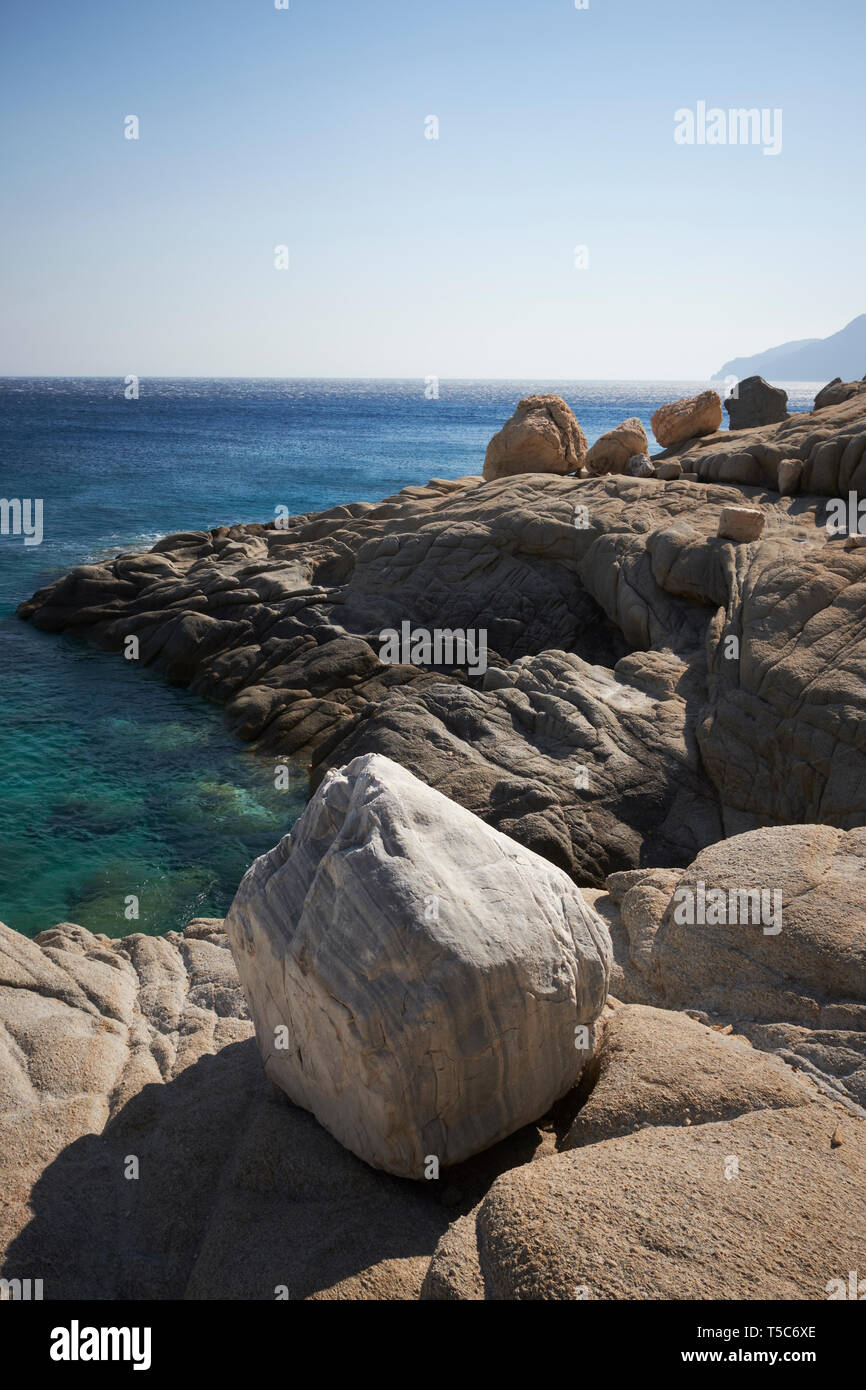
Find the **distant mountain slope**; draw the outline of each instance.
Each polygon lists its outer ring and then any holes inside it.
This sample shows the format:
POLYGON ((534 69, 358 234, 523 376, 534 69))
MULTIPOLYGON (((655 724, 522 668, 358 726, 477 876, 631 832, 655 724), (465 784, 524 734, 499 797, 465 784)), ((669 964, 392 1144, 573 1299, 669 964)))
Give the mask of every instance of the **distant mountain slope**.
POLYGON ((789 342, 752 356, 733 359, 722 366, 712 379, 720 379, 730 375, 741 379, 758 374, 772 381, 828 381, 837 375, 844 380, 860 380, 866 373, 866 314, 861 314, 840 331, 824 339, 808 339, 789 342))

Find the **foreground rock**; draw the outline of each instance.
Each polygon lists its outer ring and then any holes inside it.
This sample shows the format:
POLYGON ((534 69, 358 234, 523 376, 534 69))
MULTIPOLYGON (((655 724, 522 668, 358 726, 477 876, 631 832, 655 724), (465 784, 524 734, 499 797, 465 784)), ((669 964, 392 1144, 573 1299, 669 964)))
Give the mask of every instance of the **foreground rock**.
POLYGON ((662 406, 651 416, 651 427, 658 442, 666 448, 700 436, 715 433, 720 427, 722 420, 722 404, 718 393, 711 389, 690 398, 685 398, 662 406))
POLYGON ((821 1094, 814 1084, 781 1061, 752 1050, 745 1041, 676 1013, 620 1004, 611 1013, 596 1060, 563 1111, 560 1152, 522 1170, 502 1174, 476 1208, 454 1222, 437 1245, 420 1294, 423 1300, 800 1298, 826 1299, 850 1268, 862 1268, 866 1246, 866 1121, 821 1094))
POLYGON ((636 870, 609 878, 610 897, 590 895, 610 926, 616 959, 611 988, 620 999, 694 1011, 747 1037, 758 1049, 772 1051, 810 1075, 824 1091, 852 1105, 866 1107, 866 916, 859 887, 866 867, 866 832, 813 825, 768 828, 736 836, 704 850, 687 870, 636 870))
POLYGON ((595 1024, 608 993, 609 945, 606 929, 564 874, 510 841, 385 758, 370 755, 327 777, 288 838, 252 866, 239 889, 225 925, 250 1005, 267 1074, 297 1103, 312 1111, 329 1132, 371 1165, 407 1177, 422 1179, 431 1159, 449 1166, 489 1147, 541 1115, 574 1084, 595 1045, 595 1024))
POLYGON ((563 1137, 562 1149, 569 1149, 632 1133, 647 1126, 694 1125, 726 1120, 751 1111, 811 1104, 817 1097, 815 1087, 798 1077, 781 1059, 756 1050, 750 1044, 713 1030, 682 1013, 637 1005, 617 1007, 606 1029, 603 1043, 591 1065, 585 1088, 590 1093, 563 1137))
POLYGON ((416 1299, 437 1242, 460 1214, 475 1208, 495 1177, 507 1167, 552 1152, 552 1136, 532 1126, 439 1181, 412 1184, 371 1169, 329 1136, 309 1113, 294 1106, 264 1075, 245 1001, 220 921, 197 921, 182 933, 110 940, 65 923, 29 940, 0 923, 0 1278, 42 1278, 45 1300, 128 1299, 416 1299))
POLYGON ((500 1177, 480 1207, 476 1222, 478 1261, 487 1299, 524 1300, 625 1299, 826 1299, 835 1279, 847 1282, 849 1269, 862 1270, 866 1259, 866 1124, 827 1102, 817 1101, 790 1108, 757 1110, 721 1123, 646 1128, 629 1136, 595 1143, 500 1177))
POLYGON ((587 441, 571 409, 562 398, 554 394, 540 394, 521 399, 515 412, 489 443, 484 460, 483 475, 485 480, 511 476, 517 473, 534 472, 563 474, 577 471, 583 464, 587 450, 587 441))
POLYGON ((616 474, 626 472, 629 461, 636 456, 646 456, 648 449, 648 440, 642 422, 633 416, 600 437, 587 453, 585 463, 590 472, 599 475, 609 473, 616 474))
MULTIPOLYGON (((350 1153, 267 1080, 221 923, 202 921, 168 937, 108 940, 66 923, 30 941, 0 925, 0 1276, 45 1278, 44 1298, 347 1299, 826 1298, 866 1263, 866 1126, 851 1097, 866 1078, 866 934, 857 886, 862 881, 864 832, 788 826, 737 837, 704 852, 690 869, 636 870, 612 876, 609 895, 589 894, 608 918, 617 953, 614 987, 620 997, 646 989, 654 1006, 615 1005, 601 1014, 606 1030, 594 1063, 550 1114, 433 1182, 410 1182, 376 1171, 350 1153), (761 886, 772 873, 782 895, 780 933, 765 935, 760 926, 675 922, 676 888, 761 886), (657 1006, 663 999, 700 1012, 703 1023, 657 1006)), ((563 880, 544 869, 536 881, 542 912, 553 913, 563 880)))
POLYGON ((782 388, 772 387, 762 376, 751 376, 739 382, 734 393, 726 398, 724 405, 729 417, 731 431, 776 423, 787 420, 787 394, 782 388))

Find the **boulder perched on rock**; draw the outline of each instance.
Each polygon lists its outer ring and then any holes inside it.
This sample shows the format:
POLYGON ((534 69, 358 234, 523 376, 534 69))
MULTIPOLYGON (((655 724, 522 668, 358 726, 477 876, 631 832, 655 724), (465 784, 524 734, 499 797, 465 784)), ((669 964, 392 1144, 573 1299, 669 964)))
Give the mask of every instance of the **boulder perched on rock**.
POLYGON ((473 1155, 541 1115, 573 1085, 594 1047, 594 1026, 604 1004, 610 967, 607 930, 565 874, 493 830, 386 758, 370 754, 327 776, 290 835, 248 870, 225 922, 250 1007, 267 1074, 346 1146, 375 1167, 420 1180, 431 1157, 444 1166, 473 1155))
POLYGON ((827 402, 814 412, 794 412, 777 424, 723 431, 711 436, 685 442, 673 449, 685 473, 694 472, 702 482, 735 483, 778 491, 779 463, 788 460, 799 460, 803 468, 796 489, 799 494, 826 496, 846 496, 850 489, 866 496, 866 383, 853 383, 863 388, 834 405, 827 402))
POLYGON ((760 509, 744 507, 730 506, 722 509, 719 520, 718 534, 720 538, 732 540, 736 542, 749 542, 759 539, 764 530, 765 518, 760 509))
POLYGON ((754 427, 780 422, 787 419, 787 393, 781 388, 772 386, 762 376, 751 376, 739 382, 733 393, 727 397, 724 404, 729 416, 731 430, 754 427))
POLYGON ((590 473, 598 475, 609 473, 617 474, 627 472, 627 465, 634 456, 643 456, 647 454, 648 446, 648 439, 642 423, 637 417, 631 417, 601 436, 590 449, 586 456, 586 466, 590 473))
POLYGON ((651 428, 656 439, 665 449, 690 439, 714 433, 719 430, 722 422, 722 405, 720 396, 713 390, 706 390, 700 394, 663 405, 651 416, 651 428))
POLYGON ((583 465, 587 450, 587 441, 572 410, 560 396, 553 394, 538 394, 521 399, 514 413, 499 432, 491 439, 486 452, 483 470, 484 480, 491 480, 526 472, 565 474, 575 472, 583 465))

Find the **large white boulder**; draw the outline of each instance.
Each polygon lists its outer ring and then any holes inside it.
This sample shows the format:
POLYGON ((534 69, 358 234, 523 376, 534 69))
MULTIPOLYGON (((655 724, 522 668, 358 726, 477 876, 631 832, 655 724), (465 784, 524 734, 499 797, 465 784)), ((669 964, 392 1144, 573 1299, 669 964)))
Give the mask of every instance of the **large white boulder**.
POLYGON ((610 942, 606 926, 564 872, 520 846, 381 755, 366 755, 328 774, 290 834, 252 865, 241 884, 225 924, 267 1072, 294 1102, 308 1109, 345 1146, 374 1166, 406 1177, 423 1178, 435 1157, 442 1166, 466 1159, 540 1116, 574 1084, 596 1044, 595 1023, 605 1003, 610 969, 610 942))

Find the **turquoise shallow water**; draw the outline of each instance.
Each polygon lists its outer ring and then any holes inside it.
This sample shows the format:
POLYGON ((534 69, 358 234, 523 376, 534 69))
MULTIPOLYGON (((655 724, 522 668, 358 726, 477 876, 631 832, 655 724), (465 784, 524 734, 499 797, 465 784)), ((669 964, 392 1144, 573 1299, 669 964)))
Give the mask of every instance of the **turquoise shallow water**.
MULTIPOLYGON (((28 548, 21 537, 0 534, 0 920, 31 936, 63 919, 115 936, 141 930, 156 934, 181 927, 195 915, 223 915, 247 865, 289 829, 304 803, 304 770, 296 769, 292 790, 275 790, 273 759, 258 759, 224 729, 220 709, 113 655, 71 639, 42 634, 13 616, 16 605, 47 579, 78 563, 119 550, 147 547, 167 532, 273 518, 277 505, 298 513, 350 501, 379 499, 410 483, 479 472, 486 442, 528 391, 556 389, 573 405, 590 442, 630 414, 648 420, 658 403, 702 388, 706 383, 441 382, 439 399, 425 399, 423 382, 142 381, 138 401, 125 401, 121 380, 0 380, 0 498, 43 498, 44 540, 28 548), (130 894, 139 899, 139 918, 126 917, 130 894)), ((815 389, 804 385, 790 391, 792 409, 809 408, 815 389)))

